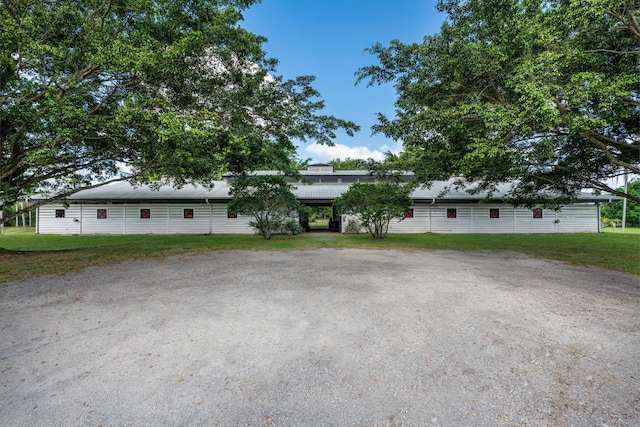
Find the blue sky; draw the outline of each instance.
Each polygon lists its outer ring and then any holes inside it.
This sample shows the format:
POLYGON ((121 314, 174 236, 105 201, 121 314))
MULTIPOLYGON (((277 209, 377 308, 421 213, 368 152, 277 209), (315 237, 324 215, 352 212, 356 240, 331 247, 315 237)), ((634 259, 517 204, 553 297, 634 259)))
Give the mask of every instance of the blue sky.
POLYGON ((444 16, 435 9, 436 0, 263 0, 244 12, 244 28, 269 40, 264 46, 268 56, 280 60, 276 73, 290 79, 300 75, 314 75, 317 79, 314 84, 325 102, 325 108, 321 113, 356 122, 362 128, 353 138, 339 132, 335 147, 318 146, 312 143, 300 143, 298 154, 301 159, 311 158, 313 162, 325 162, 335 158, 374 158, 380 160, 384 151, 399 151, 399 144, 381 135, 372 135, 371 126, 376 123, 376 113, 380 112, 392 117, 394 111, 395 91, 392 85, 369 87, 363 82, 356 86, 354 73, 361 67, 376 64, 375 57, 364 53, 364 49, 379 42, 386 46, 394 38, 406 43, 420 42, 424 36, 438 32, 444 16))

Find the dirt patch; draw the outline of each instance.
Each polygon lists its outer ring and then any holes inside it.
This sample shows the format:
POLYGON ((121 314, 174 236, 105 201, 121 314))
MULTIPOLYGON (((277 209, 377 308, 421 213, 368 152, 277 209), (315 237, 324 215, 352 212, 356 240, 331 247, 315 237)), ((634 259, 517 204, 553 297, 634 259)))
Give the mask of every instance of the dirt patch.
POLYGON ((409 251, 330 250, 271 252, 229 251, 127 262, 60 276, 44 276, 0 287, 0 425, 368 425, 636 425, 640 423, 640 285, 638 276, 538 260, 512 254, 409 251))

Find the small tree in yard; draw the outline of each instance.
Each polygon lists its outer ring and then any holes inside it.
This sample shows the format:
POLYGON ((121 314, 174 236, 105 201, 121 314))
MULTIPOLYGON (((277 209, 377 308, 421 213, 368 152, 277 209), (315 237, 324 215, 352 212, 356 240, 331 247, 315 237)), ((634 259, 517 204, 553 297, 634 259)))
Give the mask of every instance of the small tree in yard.
POLYGON ((374 239, 382 239, 386 236, 390 221, 395 218, 402 220, 407 210, 413 203, 409 195, 409 188, 396 183, 355 183, 342 195, 335 200, 334 204, 340 213, 356 216, 362 225, 371 234, 374 239))
POLYGON ((293 233, 300 228, 298 221, 298 212, 302 206, 292 192, 292 186, 281 176, 243 176, 233 182, 230 192, 232 199, 228 207, 230 211, 241 214, 251 216, 255 219, 248 224, 255 228, 268 241, 273 234, 285 231, 293 233))

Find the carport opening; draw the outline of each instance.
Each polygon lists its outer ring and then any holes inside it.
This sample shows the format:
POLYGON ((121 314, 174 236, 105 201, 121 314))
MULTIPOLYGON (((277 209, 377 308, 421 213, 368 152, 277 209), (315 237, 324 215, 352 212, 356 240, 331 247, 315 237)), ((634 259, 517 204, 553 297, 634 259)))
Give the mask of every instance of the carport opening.
POLYGON ((308 215, 306 218, 301 216, 301 224, 306 232, 340 232, 340 218, 335 209, 332 205, 311 205, 307 204, 305 205, 308 209, 308 215))

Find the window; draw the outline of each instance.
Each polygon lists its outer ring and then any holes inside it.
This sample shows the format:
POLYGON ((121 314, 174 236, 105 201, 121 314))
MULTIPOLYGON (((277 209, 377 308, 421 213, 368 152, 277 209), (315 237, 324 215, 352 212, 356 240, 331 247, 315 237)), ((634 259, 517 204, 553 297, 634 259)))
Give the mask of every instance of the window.
POLYGON ((107 219, 107 209, 97 209, 97 219, 107 219))
POLYGON ((58 218, 65 218, 65 210, 63 209, 56 209, 55 212, 55 217, 58 218))
POLYGON ((193 219, 194 217, 194 210, 192 209, 184 209, 183 218, 188 219, 193 219))
POLYGON ((457 209, 453 208, 448 208, 447 211, 447 218, 453 219, 457 218, 457 209))
POLYGON ((500 209, 496 208, 493 208, 489 209, 489 217, 493 219, 496 219, 500 217, 500 209))
POLYGON ((237 213, 235 212, 228 211, 227 218, 232 219, 236 219, 237 217, 237 213))
POLYGON ((535 219, 539 219, 543 218, 543 210, 540 208, 536 208, 538 209, 533 209, 532 214, 533 218, 535 219))
POLYGON ((414 209, 412 208, 408 209, 407 209, 404 214, 404 218, 410 218, 408 219, 414 218, 414 209))
POLYGON ((140 218, 143 219, 149 219, 151 218, 151 214, 150 209, 140 209, 140 218))

